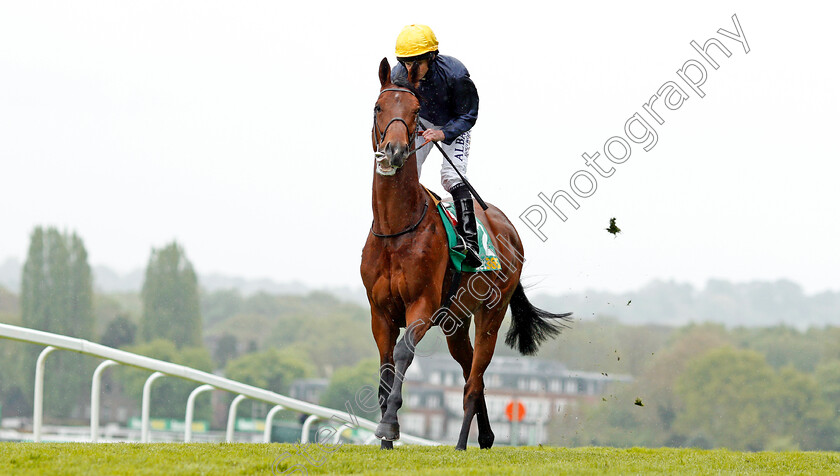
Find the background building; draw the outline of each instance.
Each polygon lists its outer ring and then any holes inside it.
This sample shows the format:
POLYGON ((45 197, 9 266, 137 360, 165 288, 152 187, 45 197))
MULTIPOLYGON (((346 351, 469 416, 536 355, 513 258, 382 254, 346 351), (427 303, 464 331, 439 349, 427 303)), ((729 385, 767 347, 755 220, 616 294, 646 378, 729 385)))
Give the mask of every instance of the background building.
MULTIPOLYGON (((583 401, 595 401, 606 393, 613 382, 630 382, 631 376, 569 370, 563 363, 530 358, 496 356, 484 375, 486 389, 485 394, 489 418, 498 443, 509 445, 512 441, 512 428, 516 426, 514 442, 532 444, 544 443, 546 439, 546 425, 552 418, 583 401), (505 412, 506 407, 514 401, 523 403, 525 410, 523 422, 512 426, 505 412)), ((453 442, 457 440, 463 417, 463 403, 464 381, 461 367, 448 354, 416 358, 407 371, 404 411, 399 414, 402 431, 438 441, 453 442)), ((473 439, 477 434, 475 419, 471 433, 473 439)))

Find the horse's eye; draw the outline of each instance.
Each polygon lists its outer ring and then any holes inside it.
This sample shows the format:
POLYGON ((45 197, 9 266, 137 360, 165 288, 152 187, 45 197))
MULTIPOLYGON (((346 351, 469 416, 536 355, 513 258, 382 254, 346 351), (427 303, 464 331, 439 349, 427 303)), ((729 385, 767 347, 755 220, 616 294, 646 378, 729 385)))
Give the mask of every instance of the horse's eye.
POLYGON ((377 113, 381 112, 381 108, 378 104, 376 105, 375 106, 374 111, 377 113))

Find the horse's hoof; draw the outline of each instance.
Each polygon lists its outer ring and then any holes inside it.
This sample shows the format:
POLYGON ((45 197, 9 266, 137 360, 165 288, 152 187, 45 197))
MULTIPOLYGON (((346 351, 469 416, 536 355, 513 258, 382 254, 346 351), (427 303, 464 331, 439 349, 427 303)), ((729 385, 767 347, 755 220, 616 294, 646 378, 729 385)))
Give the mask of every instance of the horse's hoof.
POLYGON ((390 423, 380 422, 375 432, 375 435, 378 439, 392 442, 393 441, 399 440, 400 436, 398 423, 390 423))
POLYGON ((491 431, 487 437, 479 435, 478 439, 479 445, 481 449, 489 449, 493 446, 494 440, 494 435, 491 431))
POLYGON ((459 451, 466 451, 466 444, 463 445, 459 444, 455 446, 455 449, 459 451))
POLYGON ((393 450, 393 442, 384 440, 381 440, 381 444, 380 449, 383 450, 393 450))

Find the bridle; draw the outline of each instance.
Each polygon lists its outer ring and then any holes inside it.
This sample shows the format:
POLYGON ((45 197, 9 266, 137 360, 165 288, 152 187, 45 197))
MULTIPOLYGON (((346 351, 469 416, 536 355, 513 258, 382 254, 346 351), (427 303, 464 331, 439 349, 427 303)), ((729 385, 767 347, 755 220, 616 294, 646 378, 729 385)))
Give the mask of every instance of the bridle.
MULTIPOLYGON (((409 134, 409 144, 414 144, 415 142, 419 124, 419 118, 415 120, 416 126, 413 132, 411 131, 405 120, 400 117, 395 117, 390 120, 382 132, 380 134, 376 118, 376 111, 374 111, 374 116, 373 120, 374 126, 374 132, 376 139, 376 144, 375 144, 377 152, 381 152, 381 146, 385 139, 385 136, 390 126, 395 122, 399 122, 403 124, 409 134)), ((411 90, 403 88, 387 88, 380 91, 380 96, 386 92, 405 92, 410 94, 416 98, 416 94, 411 90)), ((421 148, 428 144, 431 140, 427 140, 422 144, 410 150, 407 154, 409 156, 421 148)))
MULTIPOLYGON (((374 111, 374 132, 376 140, 376 147, 377 153, 381 152, 380 148, 389 127, 395 122, 401 122, 405 127, 409 135, 409 144, 414 144, 418 129, 416 126, 414 131, 411 131, 405 120, 400 117, 395 117, 390 120, 382 132, 380 134, 376 118, 376 111, 374 111)), ((419 220, 409 227, 399 232, 391 234, 382 234, 378 233, 373 230, 373 221, 371 227, 371 232, 375 237, 386 238, 395 237, 412 232, 418 227, 425 217, 429 207, 428 198, 425 201, 424 208, 419 220)), ((380 94, 387 92, 407 92, 416 98, 415 93, 408 89, 400 88, 388 88, 380 90, 380 94)), ((427 140, 421 145, 410 150, 407 154, 409 157, 419 149, 423 147, 431 141, 427 140)), ((420 121, 416 118, 415 122, 418 126, 420 121)))

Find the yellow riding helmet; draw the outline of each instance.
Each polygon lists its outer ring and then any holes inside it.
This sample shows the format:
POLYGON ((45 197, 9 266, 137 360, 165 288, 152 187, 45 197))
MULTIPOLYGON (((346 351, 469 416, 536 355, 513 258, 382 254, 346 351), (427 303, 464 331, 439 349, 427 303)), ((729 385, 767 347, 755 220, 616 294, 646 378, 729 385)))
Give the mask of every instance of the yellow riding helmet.
POLYGON ((436 51, 438 50, 438 42, 434 33, 427 25, 413 24, 404 27, 398 36, 396 43, 396 56, 399 58, 404 58, 417 56, 436 51))

